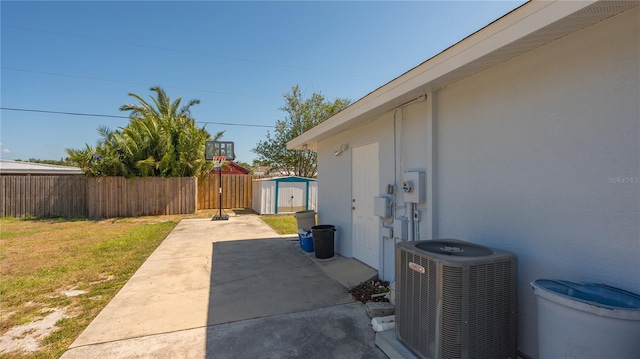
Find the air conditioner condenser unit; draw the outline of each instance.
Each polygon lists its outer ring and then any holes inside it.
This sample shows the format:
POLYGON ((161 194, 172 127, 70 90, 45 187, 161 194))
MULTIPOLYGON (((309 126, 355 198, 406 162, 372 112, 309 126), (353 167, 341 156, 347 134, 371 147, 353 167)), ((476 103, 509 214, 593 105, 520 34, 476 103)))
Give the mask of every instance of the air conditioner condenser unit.
POLYGON ((517 319, 516 315, 517 293, 517 257, 513 253, 453 239, 399 242, 396 249, 396 335, 400 341, 422 358, 429 359, 475 359, 480 358, 503 359, 517 359, 517 319))

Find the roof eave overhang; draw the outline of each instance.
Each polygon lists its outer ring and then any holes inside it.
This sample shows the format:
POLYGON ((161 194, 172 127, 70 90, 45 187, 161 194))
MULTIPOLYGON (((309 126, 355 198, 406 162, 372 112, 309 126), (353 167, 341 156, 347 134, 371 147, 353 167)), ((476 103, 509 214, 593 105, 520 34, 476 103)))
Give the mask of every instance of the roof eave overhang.
POLYGON ((287 143, 288 149, 317 149, 318 142, 349 129, 363 124, 386 112, 390 111, 420 97, 517 56, 626 10, 640 5, 640 1, 592 1, 530 1, 435 56, 372 92, 337 114, 287 143))
POLYGON ((8 169, 6 170, 0 170, 0 175, 81 175, 84 173, 81 169, 73 170, 62 170, 40 169, 8 169))

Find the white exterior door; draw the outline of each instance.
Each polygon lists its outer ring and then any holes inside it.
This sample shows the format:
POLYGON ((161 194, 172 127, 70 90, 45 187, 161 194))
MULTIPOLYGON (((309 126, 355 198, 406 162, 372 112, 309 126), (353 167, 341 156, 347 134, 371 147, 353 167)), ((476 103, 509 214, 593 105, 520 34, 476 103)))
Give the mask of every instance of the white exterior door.
POLYGON ((374 215, 373 202, 374 204, 374 197, 378 195, 379 179, 379 169, 378 142, 366 145, 352 148, 352 230, 353 252, 355 258, 376 269, 379 269, 379 222, 378 217, 374 215))

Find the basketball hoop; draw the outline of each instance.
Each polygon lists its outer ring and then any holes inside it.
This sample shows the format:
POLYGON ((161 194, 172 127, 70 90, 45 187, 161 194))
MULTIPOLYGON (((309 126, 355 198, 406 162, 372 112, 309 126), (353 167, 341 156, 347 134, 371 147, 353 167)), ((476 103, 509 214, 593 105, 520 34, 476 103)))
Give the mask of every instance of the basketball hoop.
POLYGON ((213 160, 214 169, 219 170, 219 214, 214 216, 211 220, 228 220, 229 216, 225 214, 222 214, 222 172, 222 164, 228 159, 232 161, 235 160, 234 146, 234 142, 230 141, 205 141, 205 160, 213 160))
POLYGON ((214 156, 212 157, 213 165, 214 165, 213 168, 216 169, 221 169, 222 167, 222 166, 226 160, 226 156, 214 156))

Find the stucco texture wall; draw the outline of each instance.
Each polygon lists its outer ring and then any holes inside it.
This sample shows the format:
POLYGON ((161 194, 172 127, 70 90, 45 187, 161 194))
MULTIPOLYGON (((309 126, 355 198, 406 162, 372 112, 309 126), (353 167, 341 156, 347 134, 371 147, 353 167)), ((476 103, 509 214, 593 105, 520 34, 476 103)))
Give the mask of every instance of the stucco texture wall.
POLYGON ((355 147, 375 142, 379 142, 380 163, 381 175, 380 180, 381 192, 385 183, 391 183, 393 175, 389 180, 383 168, 383 163, 393 163, 392 144, 392 135, 385 130, 386 124, 389 120, 390 116, 383 116, 355 129, 345 131, 336 136, 318 143, 318 221, 323 224, 330 224, 336 226, 335 241, 335 248, 337 252, 346 257, 352 257, 353 253, 351 240, 352 198, 351 190, 352 186, 351 180, 352 160, 351 149, 355 147), (340 149, 342 144, 348 144, 349 149, 338 156, 334 156, 334 152, 340 149))
POLYGON ((536 302, 528 283, 540 277, 604 283, 640 293, 640 66, 640 9, 636 8, 518 57, 440 90, 437 94, 437 184, 437 236, 457 238, 512 251, 519 256, 519 349, 528 356, 537 357, 536 302))
MULTIPOLYGON (((336 251, 346 257, 354 257, 351 238, 351 200, 352 182, 351 178, 352 164, 351 149, 375 142, 379 143, 379 190, 371 196, 386 195, 387 184, 402 183, 402 172, 409 170, 426 170, 424 155, 427 144, 425 140, 427 101, 416 103, 396 111, 387 113, 362 126, 343 132, 339 135, 320 142, 318 146, 318 212, 319 222, 336 225, 336 251), (339 156, 334 156, 334 152, 344 143, 349 144, 349 150, 339 156), (394 156, 398 159, 394 163, 394 156)), ((386 280, 392 280, 394 276, 395 240, 378 238, 379 244, 379 276, 386 280)), ((396 203, 394 213, 396 217, 410 215, 405 212, 404 203, 396 203)), ((423 204, 417 208, 426 212, 423 204)), ((381 220, 379 226, 381 230, 384 224, 381 220)), ((391 222, 386 225, 392 226, 391 222)))

